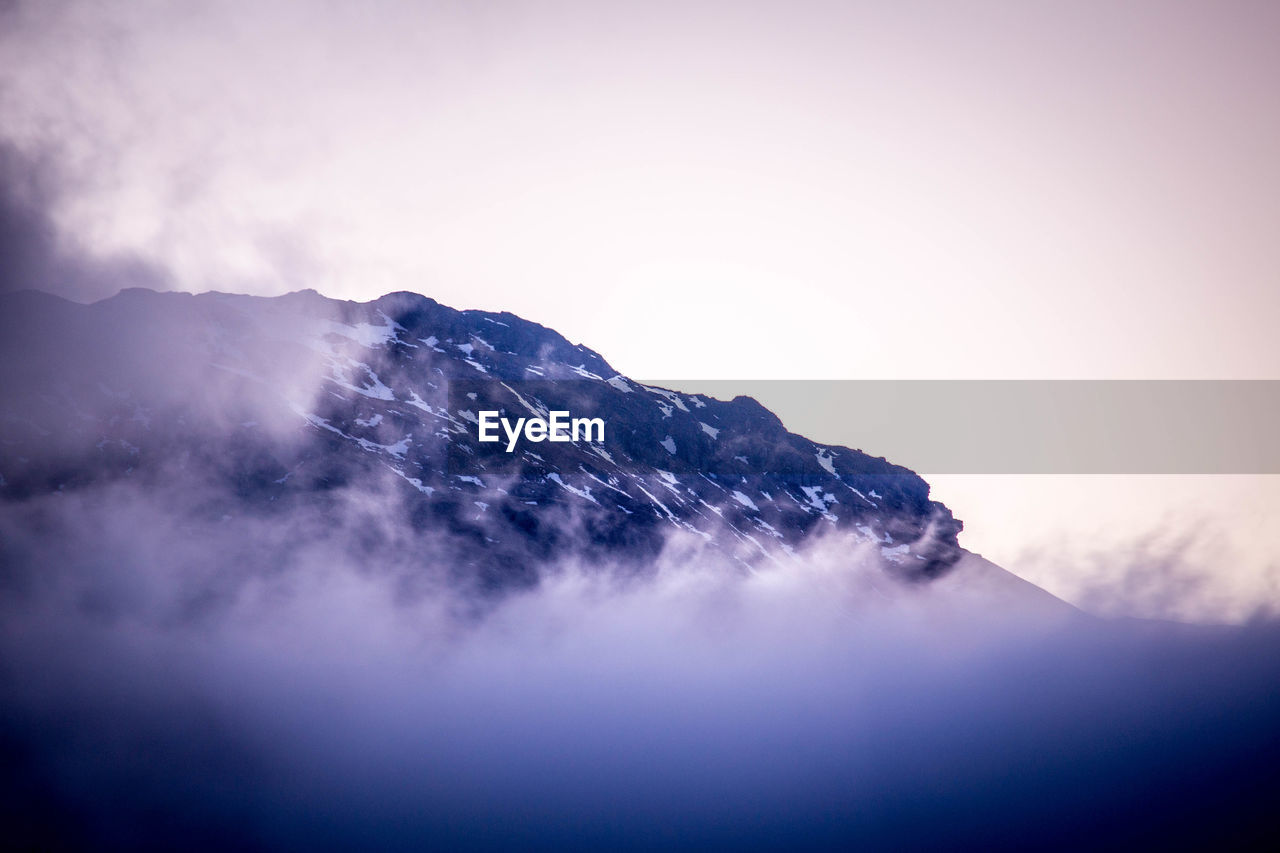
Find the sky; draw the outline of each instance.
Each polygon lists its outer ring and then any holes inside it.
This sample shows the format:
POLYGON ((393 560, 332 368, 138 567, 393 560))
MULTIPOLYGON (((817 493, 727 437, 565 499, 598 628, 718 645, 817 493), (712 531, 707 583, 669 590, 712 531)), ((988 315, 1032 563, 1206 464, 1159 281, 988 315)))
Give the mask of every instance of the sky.
MULTIPOLYGON (((334 297, 367 300, 392 290, 416 290, 454 307, 511 310, 598 350, 623 374, 646 379, 1053 378, 1276 378, 1280 373, 1273 318, 1279 316, 1280 128, 1280 7, 1262 2, 883 3, 319 2, 9 2, 0 4, 0 218, 6 287, 37 286, 89 302, 128 286, 276 294, 309 287, 334 297)), ((992 500, 1027 500, 1007 482, 967 498, 971 528, 992 500)), ((1060 517, 1061 499, 1040 492, 1047 517, 1060 517)))
POLYGON ((1280 213, 1280 106, 1274 97, 1280 12, 1267 3, 680 3, 7 3, 0 54, 5 141, 50 171, 51 211, 59 236, 94 256, 133 255, 170 273, 173 287, 277 293, 304 287, 363 300, 393 289, 415 289, 458 307, 504 308, 542 322, 605 352, 626 375, 723 378, 1274 377, 1280 357, 1266 336, 1280 305, 1273 226, 1280 213))

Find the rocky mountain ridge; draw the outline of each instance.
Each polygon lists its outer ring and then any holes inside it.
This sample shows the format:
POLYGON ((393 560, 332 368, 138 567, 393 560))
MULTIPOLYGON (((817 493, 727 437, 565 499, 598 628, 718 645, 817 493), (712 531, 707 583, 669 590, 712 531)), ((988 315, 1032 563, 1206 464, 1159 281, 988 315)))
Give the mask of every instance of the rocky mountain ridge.
POLYGON ((566 561, 643 568, 676 539, 742 569, 789 560, 816 538, 835 535, 852 547, 875 548, 888 573, 924 581, 945 573, 961 554, 956 538, 961 526, 913 472, 856 450, 817 444, 787 431, 778 418, 750 397, 725 401, 642 384, 620 374, 595 352, 512 314, 456 310, 414 293, 399 292, 365 303, 341 302, 307 290, 273 298, 214 293, 196 295, 135 289, 87 306, 32 291, 5 296, 5 348, 24 354, 1 370, 5 406, 0 429, 0 493, 8 502, 113 481, 199 482, 190 510, 204 518, 260 517, 364 483, 395 481, 383 511, 410 530, 433 536, 427 558, 487 590, 534 584, 548 566, 566 561), (608 426, 603 444, 522 442, 515 452, 477 442, 476 412, 482 408, 524 418, 557 409, 602 417, 608 426))

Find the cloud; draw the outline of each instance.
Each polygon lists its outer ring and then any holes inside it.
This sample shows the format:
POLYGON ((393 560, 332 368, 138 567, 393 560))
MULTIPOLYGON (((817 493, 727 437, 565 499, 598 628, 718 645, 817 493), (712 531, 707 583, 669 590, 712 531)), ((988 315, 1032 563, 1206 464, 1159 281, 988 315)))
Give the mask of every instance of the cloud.
POLYGON ((169 279, 157 266, 127 252, 102 257, 92 256, 56 225, 52 212, 66 189, 56 165, 48 156, 27 156, 10 143, 0 141, 0 256, 5 260, 0 266, 0 292, 33 289, 56 293, 81 302, 93 301, 110 296, 127 287, 146 287, 160 290, 169 289, 169 279))
POLYGON ((7 789, 24 788, 7 822, 33 837, 67 826, 72 846, 416 849, 427 843, 455 849, 831 848, 851 845, 1080 847, 1123 834, 1141 844, 1262 832, 1274 791, 1280 634, 1270 622, 1233 630, 1133 626, 1085 617, 1024 619, 1019 596, 992 598, 962 569, 935 585, 897 584, 873 560, 834 541, 818 541, 796 568, 729 571, 673 538, 650 572, 568 562, 550 568, 538 585, 495 597, 459 581, 440 530, 404 524, 396 478, 367 478, 255 513, 225 513, 218 469, 186 465, 141 485, 124 480, 8 505, 0 515, 0 671, 7 789))
POLYGON ((1063 594, 1087 611, 1103 615, 1172 619, 1190 622, 1240 622, 1276 616, 1276 593, 1280 586, 1280 569, 1273 554, 1254 560, 1231 543, 1215 520, 1208 519, 1198 524, 1194 522, 1158 527, 1118 542, 1076 543, 1058 548, 1046 544, 1028 551, 1019 563, 1042 576, 1057 578, 1063 594))
MULTIPOLYGON (((1266 621, 1235 631, 1134 626, 1097 620, 984 578, 980 564, 959 568, 933 584, 902 584, 882 571, 875 549, 819 538, 786 570, 761 563, 754 574, 707 559, 699 538, 672 533, 646 570, 601 560, 553 560, 536 582, 485 589, 444 527, 415 517, 417 493, 362 451, 329 460, 310 488, 256 491, 255 442, 234 428, 254 401, 199 382, 201 417, 170 462, 0 505, 0 791, 0 810, 13 837, 88 847, 248 849, 512 849, 937 847, 1014 845, 1078 848, 1123 832, 1141 842, 1219 840, 1225 832, 1254 832, 1274 801, 1280 634, 1266 621), (217 437, 232 430, 235 454, 217 437)), ((322 383, 321 374, 246 355, 295 379, 304 398, 322 383)), ((278 459, 316 447, 281 428, 273 447, 278 459)), ((110 393, 76 401, 109 422, 120 399, 110 393)), ((564 537, 581 528, 570 505, 548 519, 564 537)), ((127 386, 162 398, 179 390, 131 378, 127 386)), ((199 303, 229 311, 248 297, 217 297, 199 303)), ((200 299, 175 293, 163 298, 185 310, 200 299)), ((389 375, 375 352, 360 348, 376 372, 389 375)))

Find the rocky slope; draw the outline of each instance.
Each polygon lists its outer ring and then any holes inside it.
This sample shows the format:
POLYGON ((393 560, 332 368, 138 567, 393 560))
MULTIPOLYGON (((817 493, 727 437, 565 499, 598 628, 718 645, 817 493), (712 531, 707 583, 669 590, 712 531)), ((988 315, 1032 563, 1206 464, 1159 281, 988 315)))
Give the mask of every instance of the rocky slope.
POLYGON ((114 482, 177 488, 174 503, 195 518, 220 521, 271 517, 302 505, 321 507, 358 487, 376 494, 377 515, 407 535, 423 535, 423 561, 448 568, 450 576, 489 590, 534 584, 549 566, 566 563, 645 569, 659 554, 677 547, 747 569, 792 559, 810 542, 828 536, 878 553, 887 573, 921 581, 943 575, 959 558, 958 523, 915 473, 853 449, 820 445, 787 431, 776 416, 748 397, 724 401, 641 384, 616 372, 600 355, 536 324, 506 313, 455 310, 413 293, 393 293, 368 303, 339 302, 307 290, 272 299, 214 293, 191 295, 134 290, 88 306, 32 291, 4 296, 0 492, 11 506, 47 493, 71 493, 114 482), (477 441, 476 412, 498 410, 513 420, 560 409, 606 421, 604 443, 520 443, 513 452, 477 441))

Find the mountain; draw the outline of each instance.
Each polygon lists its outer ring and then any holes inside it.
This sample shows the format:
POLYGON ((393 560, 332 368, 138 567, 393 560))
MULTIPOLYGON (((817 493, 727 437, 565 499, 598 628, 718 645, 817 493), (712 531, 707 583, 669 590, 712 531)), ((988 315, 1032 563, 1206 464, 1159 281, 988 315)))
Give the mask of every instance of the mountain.
MULTIPOLYGON (((713 561, 751 572, 762 565, 785 565, 817 540, 874 554, 887 575, 922 583, 945 575, 964 554, 956 539, 962 526, 916 473, 856 450, 818 444, 787 431, 778 417, 747 396, 727 401, 646 385, 621 375, 593 351, 512 314, 454 310, 417 294, 399 291, 365 303, 335 301, 308 290, 273 298, 213 293, 195 295, 132 289, 87 306, 30 290, 4 296, 0 496, 11 508, 47 494, 72 495, 125 484, 133 495, 164 496, 160 514, 225 525, 281 522, 307 507, 309 522, 330 530, 351 526, 353 490, 368 495, 376 524, 360 525, 349 543, 376 562, 381 549, 420 537, 410 552, 437 580, 494 593, 535 585, 548 571, 567 564, 643 573, 662 555, 713 561), (559 410, 602 419, 604 442, 571 442, 478 443, 477 412, 488 410, 514 420, 559 410)), ((283 533, 268 544, 284 562, 290 545, 283 533)), ((407 585, 417 570, 404 565, 407 585)))

